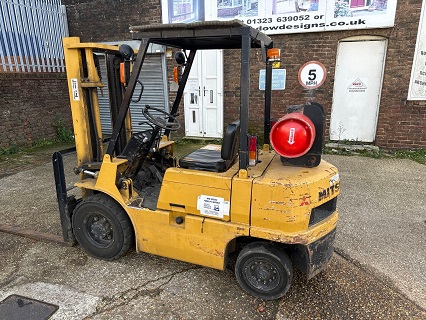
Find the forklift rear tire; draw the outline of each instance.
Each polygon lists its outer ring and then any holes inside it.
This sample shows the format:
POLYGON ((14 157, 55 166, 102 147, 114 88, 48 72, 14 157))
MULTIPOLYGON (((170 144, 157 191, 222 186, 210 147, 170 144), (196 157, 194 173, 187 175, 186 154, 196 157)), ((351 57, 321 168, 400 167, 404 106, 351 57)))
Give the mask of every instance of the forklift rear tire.
POLYGON ((114 260, 124 255, 130 248, 134 241, 134 234, 131 222, 127 214, 121 206, 114 200, 108 196, 100 193, 88 197, 79 203, 79 205, 75 208, 73 216, 73 231, 80 246, 90 255, 96 258, 106 260, 114 260))
POLYGON ((236 263, 235 270, 237 280, 241 287, 253 296, 266 300, 273 300, 284 296, 289 289, 292 281, 293 273, 293 268, 292 263, 287 254, 270 244, 265 242, 255 242, 245 246, 238 256, 236 263))

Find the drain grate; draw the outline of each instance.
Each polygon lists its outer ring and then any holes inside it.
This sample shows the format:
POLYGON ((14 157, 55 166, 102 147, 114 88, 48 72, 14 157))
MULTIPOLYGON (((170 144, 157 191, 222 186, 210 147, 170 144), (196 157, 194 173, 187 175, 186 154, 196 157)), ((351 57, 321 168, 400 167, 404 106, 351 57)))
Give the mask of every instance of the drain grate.
POLYGON ((55 305, 47 303, 37 300, 17 295, 11 295, 7 297, 7 298, 0 302, 0 319, 17 320, 25 319, 38 320, 44 320, 48 319, 57 311, 59 307, 55 305))

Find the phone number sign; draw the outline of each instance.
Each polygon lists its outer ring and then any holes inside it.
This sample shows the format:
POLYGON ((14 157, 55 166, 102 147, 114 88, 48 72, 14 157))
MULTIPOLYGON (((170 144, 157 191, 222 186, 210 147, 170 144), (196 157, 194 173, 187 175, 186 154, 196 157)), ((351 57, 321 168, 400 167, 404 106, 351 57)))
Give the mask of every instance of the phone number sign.
POLYGON ((326 70, 325 66, 321 63, 317 61, 309 61, 302 65, 299 70, 298 77, 299 82, 304 88, 309 89, 315 89, 321 86, 325 82, 326 78, 326 70))

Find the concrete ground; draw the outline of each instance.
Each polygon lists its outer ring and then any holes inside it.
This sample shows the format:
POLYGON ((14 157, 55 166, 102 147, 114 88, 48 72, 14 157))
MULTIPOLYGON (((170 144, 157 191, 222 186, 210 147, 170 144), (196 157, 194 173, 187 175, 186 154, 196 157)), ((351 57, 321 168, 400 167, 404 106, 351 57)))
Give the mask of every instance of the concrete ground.
POLYGON ((341 170, 342 188, 343 192, 338 202, 340 215, 339 232, 337 238, 336 250, 345 256, 356 261, 362 266, 382 277, 389 280, 407 296, 426 309, 426 200, 425 194, 426 186, 426 166, 409 160, 397 159, 374 159, 362 157, 340 157, 334 156, 329 159, 341 170))
MULTIPOLYGON (((267 302, 249 296, 238 287, 231 265, 223 272, 151 255, 131 252, 120 260, 112 262, 100 261, 87 256, 80 247, 67 247, 56 243, 33 240, 0 232, 0 302, 13 293, 57 305, 59 309, 50 319, 426 319, 426 200, 423 193, 426 188, 426 167, 409 160, 368 158, 326 155, 325 158, 340 168, 342 193, 338 202, 340 217, 335 256, 329 268, 307 283, 298 272, 289 293, 279 301, 267 302)), ((56 202, 51 164, 47 163, 0 179, 0 223, 52 233, 61 234, 56 202)), ((72 155, 65 160, 68 177, 75 177, 71 172, 74 160, 72 155)))

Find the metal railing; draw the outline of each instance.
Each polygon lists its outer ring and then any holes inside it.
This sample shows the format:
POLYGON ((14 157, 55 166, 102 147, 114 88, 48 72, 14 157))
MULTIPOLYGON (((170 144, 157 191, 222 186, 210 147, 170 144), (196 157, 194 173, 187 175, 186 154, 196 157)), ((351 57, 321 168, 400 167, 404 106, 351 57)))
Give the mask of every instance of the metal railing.
POLYGON ((62 38, 68 35, 68 28, 66 16, 65 6, 62 6, 60 0, 0 0, 0 73, 9 72, 65 72, 65 67, 62 43, 62 38))

